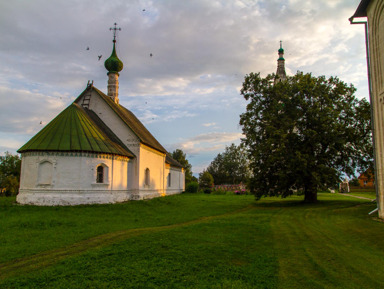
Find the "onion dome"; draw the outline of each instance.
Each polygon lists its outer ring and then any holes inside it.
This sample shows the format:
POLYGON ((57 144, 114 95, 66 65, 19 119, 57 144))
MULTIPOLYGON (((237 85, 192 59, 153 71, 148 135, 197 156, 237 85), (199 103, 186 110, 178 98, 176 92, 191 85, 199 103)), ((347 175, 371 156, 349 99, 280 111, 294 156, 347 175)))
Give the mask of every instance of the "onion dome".
POLYGON ((111 56, 105 61, 104 65, 107 70, 108 70, 108 74, 110 73, 114 73, 119 74, 119 73, 123 68, 123 63, 118 57, 116 53, 115 46, 115 42, 114 40, 113 46, 113 50, 111 56))

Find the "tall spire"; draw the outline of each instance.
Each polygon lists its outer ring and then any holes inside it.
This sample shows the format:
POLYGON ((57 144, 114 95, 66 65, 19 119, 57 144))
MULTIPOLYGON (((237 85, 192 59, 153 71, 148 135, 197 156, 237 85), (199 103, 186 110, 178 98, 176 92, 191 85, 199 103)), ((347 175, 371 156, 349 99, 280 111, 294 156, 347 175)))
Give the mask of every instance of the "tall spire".
POLYGON ((284 54, 284 50, 282 47, 282 41, 280 41, 280 48, 278 51, 279 59, 278 57, 277 64, 277 69, 275 83, 278 82, 280 82, 286 80, 285 64, 285 60, 283 56, 284 54))
POLYGON ((119 103, 118 94, 119 83, 118 82, 119 73, 123 68, 123 63, 118 57, 116 53, 115 45, 116 43, 116 32, 121 30, 121 28, 117 28, 117 23, 114 23, 114 28, 110 28, 113 32, 113 48, 111 56, 105 61, 104 65, 105 67, 108 71, 107 76, 108 74, 108 96, 111 97, 114 102, 118 104, 119 103))

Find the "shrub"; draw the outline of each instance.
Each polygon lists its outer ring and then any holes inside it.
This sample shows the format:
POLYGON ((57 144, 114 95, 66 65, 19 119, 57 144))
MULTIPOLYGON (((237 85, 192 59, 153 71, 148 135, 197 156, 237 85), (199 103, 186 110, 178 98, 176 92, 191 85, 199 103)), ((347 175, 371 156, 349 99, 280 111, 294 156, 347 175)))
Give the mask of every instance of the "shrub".
POLYGON ((198 192, 198 188, 199 186, 197 182, 189 182, 191 183, 187 184, 185 191, 185 192, 190 193, 196 193, 198 192))
POLYGON ((215 189, 217 190, 212 190, 212 194, 217 195, 226 195, 227 193, 225 190, 221 189, 215 189))
POLYGON ((211 189, 207 188, 205 188, 204 191, 205 194, 210 194, 211 193, 211 189))

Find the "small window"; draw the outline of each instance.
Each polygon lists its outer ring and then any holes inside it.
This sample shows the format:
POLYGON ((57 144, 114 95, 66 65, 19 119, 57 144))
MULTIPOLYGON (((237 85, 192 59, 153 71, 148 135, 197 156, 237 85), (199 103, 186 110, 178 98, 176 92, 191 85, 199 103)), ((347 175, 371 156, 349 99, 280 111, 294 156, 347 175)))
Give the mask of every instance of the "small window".
POLYGON ((97 171, 96 182, 99 183, 104 183, 104 167, 100 165, 100 166, 97 167, 97 171))
POLYGON ((168 176, 167 180, 168 178, 168 187, 171 187, 171 173, 169 173, 168 176))
POLYGON ((150 170, 147 168, 145 171, 145 184, 146 186, 150 186, 150 170))

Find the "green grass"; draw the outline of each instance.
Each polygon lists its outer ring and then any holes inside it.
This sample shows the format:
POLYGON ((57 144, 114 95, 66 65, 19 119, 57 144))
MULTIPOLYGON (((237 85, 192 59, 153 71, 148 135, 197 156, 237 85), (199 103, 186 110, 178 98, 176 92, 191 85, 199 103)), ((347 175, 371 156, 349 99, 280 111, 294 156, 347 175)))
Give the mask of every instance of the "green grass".
POLYGON ((349 193, 351 195, 363 197, 372 199, 376 199, 376 195, 375 191, 364 191, 356 192, 358 191, 354 192, 353 191, 349 193))
POLYGON ((122 204, 69 207, 40 207, 15 205, 12 198, 0 198, 0 219, 2 231, 0 235, 0 288, 380 288, 384 281, 384 250, 382 243, 384 236, 384 224, 367 215, 376 205, 366 200, 332 194, 319 194, 319 202, 315 204, 304 204, 301 197, 292 197, 284 200, 268 198, 255 202, 253 196, 184 194, 175 196, 122 204))

